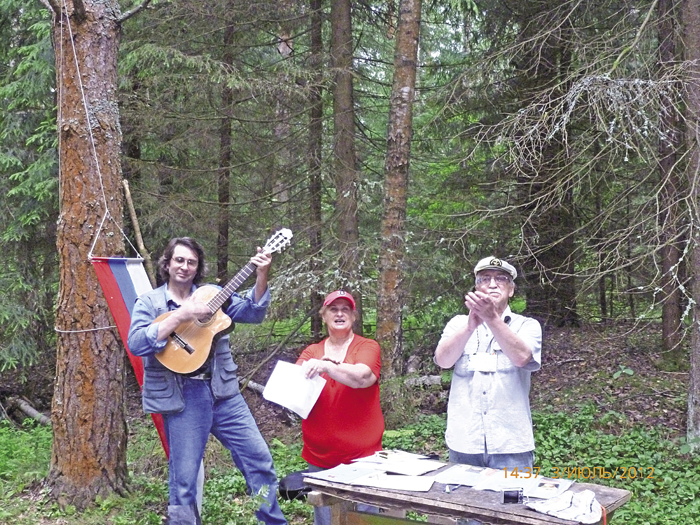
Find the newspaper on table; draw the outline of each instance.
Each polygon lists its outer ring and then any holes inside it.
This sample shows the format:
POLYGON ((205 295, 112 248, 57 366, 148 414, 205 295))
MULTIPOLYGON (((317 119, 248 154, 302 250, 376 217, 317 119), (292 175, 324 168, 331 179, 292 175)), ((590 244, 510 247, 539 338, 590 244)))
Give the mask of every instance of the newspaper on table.
POLYGON ((357 462, 349 464, 342 464, 330 469, 305 474, 305 477, 309 477, 327 481, 352 485, 408 491, 429 491, 434 481, 434 477, 424 476, 398 475, 390 474, 380 468, 378 464, 357 462))
POLYGON ((485 468, 479 475, 477 482, 472 486, 476 490, 485 490, 498 491, 508 489, 513 489, 520 488, 525 489, 525 485, 532 481, 533 478, 516 477, 508 474, 505 469, 499 469, 485 468))
POLYGON ((318 375, 311 379, 305 377, 301 366, 279 360, 276 365, 263 391, 263 397, 267 400, 275 403, 295 412, 302 418, 306 419, 325 386, 326 380, 318 375))
POLYGON ((304 476, 332 482, 350 484, 363 477, 378 473, 374 467, 361 466, 353 463, 354 464, 341 464, 333 468, 316 472, 305 473, 304 476))
POLYGON ((522 489, 524 496, 529 498, 548 499, 557 497, 571 486, 573 480, 563 479, 554 479, 530 474, 514 473, 506 469, 496 469, 457 464, 433 476, 423 476, 446 465, 423 455, 410 453, 398 450, 381 450, 370 456, 356 459, 350 464, 343 464, 331 469, 306 474, 306 476, 329 481, 354 485, 410 491, 429 491, 434 482, 450 485, 459 485, 472 487, 476 490, 489 490, 494 491, 522 489))
POLYGON ((493 469, 485 468, 477 477, 476 483, 472 484, 475 490, 486 490, 497 491, 515 489, 522 489, 524 497, 533 498, 546 499, 553 498, 559 495, 569 488, 573 481, 568 479, 554 479, 536 475, 524 475, 520 473, 514 474, 507 472, 507 469, 493 469))
POLYGON ((533 484, 524 491, 524 497, 543 499, 550 499, 558 496, 567 490, 573 482, 573 480, 565 479, 554 479, 542 477, 536 477, 537 482, 533 484))
POLYGON ((430 490, 434 482, 434 477, 429 476, 398 475, 382 472, 377 472, 356 480, 351 484, 377 488, 394 489, 394 490, 426 492, 430 490))
POLYGON ((353 460, 354 464, 375 465, 377 469, 396 474, 402 474, 408 476, 418 476, 439 469, 447 464, 430 458, 424 455, 411 453, 399 450, 384 450, 373 453, 373 455, 353 460))
POLYGON ((435 477, 435 481, 447 485, 458 485, 471 487, 477 484, 480 478, 481 473, 486 470, 484 467, 480 467, 464 464, 457 464, 439 473, 435 477))

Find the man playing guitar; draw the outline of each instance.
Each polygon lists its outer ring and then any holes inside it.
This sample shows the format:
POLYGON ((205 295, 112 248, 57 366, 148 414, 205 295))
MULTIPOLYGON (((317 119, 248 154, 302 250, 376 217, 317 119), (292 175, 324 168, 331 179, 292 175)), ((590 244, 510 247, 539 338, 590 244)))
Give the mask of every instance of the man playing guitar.
MULTIPOLYGON (((213 434, 230 452, 234 462, 244 475, 250 492, 254 495, 263 495, 262 503, 256 514, 259 520, 267 524, 287 524, 277 501, 277 479, 270 452, 239 390, 235 364, 230 351, 228 334, 215 337, 207 349, 201 366, 190 373, 179 373, 161 363, 159 356, 184 325, 204 323, 215 314, 211 304, 198 299, 195 292, 205 272, 204 250, 194 239, 185 237, 171 239, 159 261, 159 274, 166 284, 141 296, 135 304, 128 340, 129 347, 133 354, 144 357, 143 407, 145 412, 162 414, 169 447, 169 493, 168 524, 175 525, 201 523, 196 502, 197 478, 209 434, 213 434)), ((260 323, 265 316, 270 297, 267 282, 272 256, 258 247, 258 253, 249 260, 255 266, 256 284, 243 298, 234 292, 220 310, 234 322, 260 323)))

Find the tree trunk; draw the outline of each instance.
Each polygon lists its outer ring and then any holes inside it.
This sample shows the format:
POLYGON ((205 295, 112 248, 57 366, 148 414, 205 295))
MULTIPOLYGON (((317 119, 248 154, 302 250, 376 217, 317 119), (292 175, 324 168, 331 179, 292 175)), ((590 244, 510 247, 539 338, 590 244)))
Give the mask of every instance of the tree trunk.
MULTIPOLYGON (((293 171, 293 159, 290 116, 290 97, 284 86, 294 85, 294 81, 287 73, 283 73, 279 80, 281 89, 274 90, 273 95, 275 107, 275 115, 274 134, 277 145, 273 158, 274 166, 271 172, 272 178, 272 200, 278 220, 282 223, 289 221, 294 224, 292 207, 289 206, 290 196, 288 188, 289 181, 288 174, 293 171)), ((294 3, 289 0, 281 0, 277 5, 284 19, 278 31, 278 40, 277 51, 284 60, 289 60, 293 52, 293 36, 294 32, 293 21, 295 17, 294 8, 294 3)), ((277 223, 275 227, 283 225, 277 223)))
MULTIPOLYGON (((609 316, 607 305, 606 288, 605 261, 605 251, 597 248, 597 269, 599 276, 597 280, 600 315, 601 321, 605 322, 609 316)), ((598 182, 593 189, 594 195, 596 216, 601 216, 603 209, 601 192, 603 186, 598 182)), ((595 241, 596 248, 599 247, 606 232, 601 228, 601 234, 595 241)), ((597 140, 595 144, 596 148, 595 151, 597 156, 600 150, 597 140)))
POLYGON ((405 226, 408 182, 411 148, 413 105, 415 93, 417 52, 419 39, 421 10, 421 0, 401 0, 394 60, 394 69, 385 163, 384 206, 381 233, 377 305, 377 326, 376 337, 382 349, 382 374, 386 379, 402 374, 402 311, 405 303, 404 276, 403 270, 405 251, 405 226))
POLYGON ((355 130, 354 123, 352 41, 351 0, 331 0, 331 44, 332 66, 335 73, 334 90, 334 159, 339 248, 340 270, 342 279, 355 298, 358 314, 354 329, 355 333, 362 334, 362 300, 359 275, 359 224, 357 215, 359 174, 356 168, 355 130))
MULTIPOLYGON (((219 205, 217 225, 218 229, 217 244, 217 277, 219 281, 226 282, 228 271, 229 221, 230 213, 229 213, 231 165, 232 161, 231 136, 232 119, 231 115, 233 98, 232 90, 225 82, 222 88, 222 115, 219 132, 220 136, 219 169, 217 177, 218 185, 218 201, 219 205)), ((232 21, 224 27, 223 44, 223 54, 222 61, 230 66, 234 63, 231 50, 235 29, 232 21)))
POLYGON ((697 440, 700 439, 700 207, 700 180, 698 180, 700 172, 700 0, 685 0, 682 5, 682 14, 684 50, 688 78, 686 82, 686 139, 689 147, 688 168, 688 186, 691 192, 688 201, 690 209, 690 260, 688 265, 689 287, 693 298, 690 350, 690 370, 688 400, 687 437, 694 449, 698 448, 697 440))
MULTIPOLYGON (((310 0, 311 18, 310 36, 311 42, 311 64, 314 71, 314 83, 310 90, 309 153, 309 193, 311 213, 309 231, 309 240, 311 263, 311 268, 314 273, 321 271, 320 256, 322 249, 322 190, 321 179, 323 132, 322 63, 322 0, 310 0)), ((322 333, 322 321, 318 312, 322 305, 323 297, 312 289, 310 300, 310 305, 313 312, 311 320, 311 333, 314 340, 320 340, 322 333)))
MULTIPOLYGON (((541 214, 533 220, 533 227, 526 230, 531 234, 529 242, 534 249, 539 252, 537 258, 543 268, 544 278, 534 278, 528 287, 527 308, 532 315, 556 326, 578 326, 580 321, 577 312, 575 270, 573 255, 575 247, 574 237, 575 218, 572 212, 573 198, 571 191, 567 190, 560 205, 541 214)), ((537 202, 540 189, 531 195, 531 202, 537 202)), ((542 167, 540 175, 548 173, 547 167, 542 167)))
POLYGON ((59 214, 57 236, 59 259, 60 287, 56 315, 58 333, 57 364, 52 413, 54 438, 49 480, 52 494, 62 506, 71 504, 81 509, 90 504, 96 496, 106 497, 115 492, 124 494, 127 480, 126 455, 127 438, 124 408, 125 357, 115 329, 108 329, 113 323, 88 257, 93 241, 96 237, 95 255, 116 255, 123 252, 123 240, 120 230, 123 200, 120 189, 121 171, 119 158, 121 137, 116 94, 117 76, 117 55, 120 37, 118 2, 85 0, 81 2, 62 2, 63 10, 56 4, 52 29, 56 58, 56 75, 58 90, 58 121, 60 164, 59 214), (100 224, 107 211, 108 215, 101 232, 100 224))
MULTIPOLYGON (((681 255, 678 236, 678 204, 681 199, 681 183, 677 165, 677 151, 679 147, 678 131, 679 127, 675 109, 677 102, 674 97, 666 100, 666 107, 660 111, 661 129, 666 130, 667 139, 661 138, 659 145, 659 169, 662 182, 660 223, 662 248, 661 252, 662 266, 662 333, 663 349, 671 367, 678 370, 685 358, 683 350, 680 344, 683 329, 682 322, 681 292, 678 267, 681 255)), ((676 63, 675 26, 673 14, 673 0, 660 0, 658 7, 659 22, 657 27, 659 46, 658 53, 659 65, 657 71, 660 78, 676 63)))

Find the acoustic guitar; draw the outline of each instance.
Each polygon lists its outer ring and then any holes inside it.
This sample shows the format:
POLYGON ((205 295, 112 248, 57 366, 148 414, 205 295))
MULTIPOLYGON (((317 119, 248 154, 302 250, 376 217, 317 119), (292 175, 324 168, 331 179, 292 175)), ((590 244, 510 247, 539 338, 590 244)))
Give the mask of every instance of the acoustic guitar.
MULTIPOLYGON (((222 289, 214 286, 207 285, 197 288, 192 296, 193 300, 206 303, 212 313, 208 319, 190 321, 180 324, 175 331, 170 334, 163 350, 154 356, 167 368, 177 373, 187 374, 195 371, 203 365, 209 355, 215 336, 229 327, 232 322, 231 318, 222 312, 221 308, 226 301, 255 270, 256 266, 249 261, 222 289)), ((292 236, 291 229, 281 229, 271 236, 262 249, 262 253, 269 254, 280 251, 290 244, 292 236)), ((174 312, 170 311, 163 314, 155 319, 154 323, 162 321, 174 312)))

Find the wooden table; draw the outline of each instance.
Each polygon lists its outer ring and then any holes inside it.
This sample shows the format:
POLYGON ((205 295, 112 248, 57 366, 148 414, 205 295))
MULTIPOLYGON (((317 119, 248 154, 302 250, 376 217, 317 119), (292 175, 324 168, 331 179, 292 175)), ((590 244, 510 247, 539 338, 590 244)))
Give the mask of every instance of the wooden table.
MULTIPOLYGON (((350 485, 306 477, 304 481, 314 489, 308 496, 308 501, 316 506, 327 505, 331 507, 332 525, 383 525, 417 523, 403 518, 408 510, 428 516, 428 524, 454 524, 457 518, 465 520, 471 518, 491 524, 571 525, 577 522, 556 518, 530 509, 522 504, 500 504, 500 492, 488 491, 477 491, 465 486, 446 494, 444 484, 434 483, 429 492, 402 491, 350 485), (355 511, 357 502, 376 506, 382 509, 381 514, 363 514, 355 511)), ((578 492, 589 489, 594 491, 599 502, 607 511, 607 520, 611 519, 612 513, 632 498, 630 491, 586 483, 573 483, 569 489, 578 492)))

